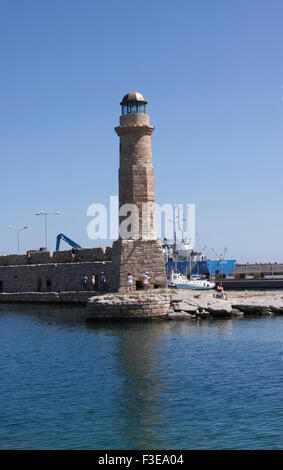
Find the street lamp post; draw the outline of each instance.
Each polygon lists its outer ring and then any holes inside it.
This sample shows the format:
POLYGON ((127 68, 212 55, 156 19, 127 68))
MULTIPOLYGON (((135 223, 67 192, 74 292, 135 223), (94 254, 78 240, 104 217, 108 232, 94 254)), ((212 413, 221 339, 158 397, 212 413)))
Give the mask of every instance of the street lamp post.
POLYGON ((62 213, 57 211, 56 212, 52 212, 40 211, 35 214, 36 215, 44 215, 45 221, 45 247, 47 251, 47 216, 50 215, 57 215, 62 213))
POLYGON ((18 243, 18 255, 20 251, 20 231, 24 230, 28 228, 28 226, 20 227, 18 227, 8 226, 8 229, 17 231, 18 243))

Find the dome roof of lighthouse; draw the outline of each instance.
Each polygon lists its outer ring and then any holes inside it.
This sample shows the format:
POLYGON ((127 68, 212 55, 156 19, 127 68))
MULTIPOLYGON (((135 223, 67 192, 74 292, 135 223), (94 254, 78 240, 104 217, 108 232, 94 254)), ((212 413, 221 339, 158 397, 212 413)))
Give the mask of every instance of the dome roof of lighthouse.
POLYGON ((144 98, 141 93, 137 92, 129 92, 124 96, 122 100, 121 105, 123 104, 127 104, 129 102, 142 102, 146 104, 148 103, 144 100, 144 98))

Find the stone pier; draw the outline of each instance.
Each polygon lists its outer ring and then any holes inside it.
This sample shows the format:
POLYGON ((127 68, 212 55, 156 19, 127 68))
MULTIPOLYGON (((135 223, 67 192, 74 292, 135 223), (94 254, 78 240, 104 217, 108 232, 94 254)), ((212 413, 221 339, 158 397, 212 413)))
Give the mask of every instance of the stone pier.
POLYGON ((142 320, 165 319, 168 313, 169 305, 170 307, 171 296, 169 293, 165 293, 145 292, 147 293, 124 294, 126 295, 116 294, 112 294, 92 297, 88 301, 86 309, 86 320, 90 322, 100 320, 138 320, 142 320))

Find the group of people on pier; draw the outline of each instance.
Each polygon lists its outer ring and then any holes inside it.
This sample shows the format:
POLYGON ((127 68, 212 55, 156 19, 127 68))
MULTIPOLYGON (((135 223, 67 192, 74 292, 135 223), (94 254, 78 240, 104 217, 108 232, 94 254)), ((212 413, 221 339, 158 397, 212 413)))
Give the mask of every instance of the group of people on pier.
MULTIPOLYGON (((108 286, 108 279, 105 273, 101 272, 98 279, 98 275, 92 274, 90 280, 91 290, 107 290, 108 286)), ((142 277, 141 285, 143 289, 147 290, 150 286, 150 279, 149 272, 145 272, 142 277)), ((127 291, 132 291, 134 283, 134 278, 132 274, 128 273, 126 284, 127 291)), ((89 286, 89 280, 88 275, 84 274, 81 279, 82 285, 84 290, 88 290, 89 286)))
MULTIPOLYGON (((108 278, 104 272, 101 272, 99 276, 99 283, 98 280, 98 276, 94 274, 91 275, 91 280, 90 278, 91 286, 92 290, 99 290, 97 289, 106 290, 107 288, 108 282, 108 278)), ((82 285, 85 290, 87 289, 89 285, 88 282, 89 280, 87 275, 83 275, 81 279, 82 281, 82 285)))
MULTIPOLYGON (((145 272, 142 277, 142 285, 145 290, 147 290, 150 286, 150 279, 149 272, 145 272)), ((134 278, 132 274, 130 273, 128 273, 126 284, 127 291, 131 291, 133 290, 134 278)))

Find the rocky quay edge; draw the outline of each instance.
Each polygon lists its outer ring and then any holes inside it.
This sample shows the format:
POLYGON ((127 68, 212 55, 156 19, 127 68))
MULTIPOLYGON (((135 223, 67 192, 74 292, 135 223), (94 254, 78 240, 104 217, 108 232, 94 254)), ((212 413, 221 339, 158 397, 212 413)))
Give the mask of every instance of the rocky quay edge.
POLYGON ((88 321, 103 319, 153 319, 186 320, 216 318, 223 318, 240 317, 246 315, 283 315, 283 298, 279 295, 250 295, 247 299, 244 293, 235 295, 230 299, 226 301, 221 299, 214 298, 212 294, 208 295, 185 293, 166 293, 148 292, 146 293, 122 294, 110 294, 91 297, 88 301, 86 309, 86 317, 88 321))
POLYGON ((213 318, 226 318, 246 316, 279 315, 283 315, 283 295, 276 292, 263 293, 229 292, 229 297, 227 301, 213 297, 213 293, 198 293, 178 292, 164 289, 141 292, 108 294, 78 291, 54 292, 32 292, 0 293, 0 303, 31 303, 80 304, 86 306, 86 319, 93 320, 101 318, 116 319, 150 319, 187 320, 213 318))

